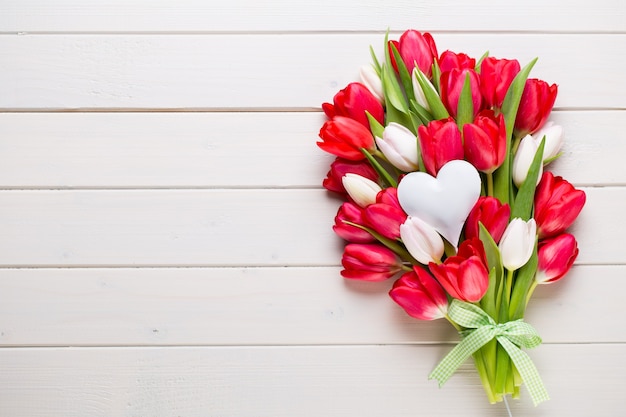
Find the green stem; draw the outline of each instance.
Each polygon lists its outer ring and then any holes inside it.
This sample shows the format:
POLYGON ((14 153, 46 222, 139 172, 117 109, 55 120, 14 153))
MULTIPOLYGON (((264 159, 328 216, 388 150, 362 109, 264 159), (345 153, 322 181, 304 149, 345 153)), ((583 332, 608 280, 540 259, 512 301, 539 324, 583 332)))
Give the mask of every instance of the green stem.
POLYGON ((397 188, 397 181, 389 174, 387 170, 385 170, 369 151, 364 148, 361 148, 361 151, 368 160, 372 166, 389 186, 397 188))
POLYGON ((506 283, 507 287, 506 293, 507 305, 510 305, 511 296, 512 290, 513 276, 514 272, 513 270, 509 270, 507 269, 506 283))
POLYGON ((530 300, 532 295, 538 284, 539 283, 535 280, 533 280, 528 291, 526 298, 526 306, 527 306, 530 300))
POLYGON ((487 182, 487 195, 490 196, 494 196, 493 174, 494 173, 488 173, 486 174, 487 182))

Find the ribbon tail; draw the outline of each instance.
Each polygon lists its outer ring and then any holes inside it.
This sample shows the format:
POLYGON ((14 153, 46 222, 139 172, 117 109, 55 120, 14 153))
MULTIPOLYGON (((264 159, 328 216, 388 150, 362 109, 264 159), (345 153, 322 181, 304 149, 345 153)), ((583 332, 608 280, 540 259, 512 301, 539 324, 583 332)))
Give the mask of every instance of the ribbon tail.
POLYGON ((549 400, 549 396, 537 369, 529 356, 505 337, 497 337, 498 342, 500 343, 509 355, 513 363, 516 367, 526 385, 535 406, 544 401, 549 400))
POLYGON ((471 333, 458 344, 445 356, 431 373, 428 379, 437 379, 440 389, 464 361, 494 337, 490 329, 483 328, 475 330, 471 333))

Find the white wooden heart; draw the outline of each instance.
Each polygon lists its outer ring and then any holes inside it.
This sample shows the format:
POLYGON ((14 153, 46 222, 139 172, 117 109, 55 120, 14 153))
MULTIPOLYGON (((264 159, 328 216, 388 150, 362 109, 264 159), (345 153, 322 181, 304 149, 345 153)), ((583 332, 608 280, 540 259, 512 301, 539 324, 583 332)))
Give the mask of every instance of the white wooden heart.
POLYGON ((398 197, 400 205, 409 216, 417 217, 429 224, 436 230, 449 242, 456 247, 466 219, 480 195, 481 189, 481 180, 478 171, 469 162, 462 160, 454 160, 447 163, 440 169, 436 178, 424 172, 413 172, 406 175, 398 185, 398 197))

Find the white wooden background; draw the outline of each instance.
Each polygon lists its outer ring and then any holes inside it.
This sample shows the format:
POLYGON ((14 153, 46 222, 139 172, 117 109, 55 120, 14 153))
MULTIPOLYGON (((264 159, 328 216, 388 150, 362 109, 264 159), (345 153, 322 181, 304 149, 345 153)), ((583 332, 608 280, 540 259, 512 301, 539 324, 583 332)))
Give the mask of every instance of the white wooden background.
POLYGON ((369 45, 380 51, 385 30, 390 27, 392 39, 409 27, 433 33, 439 49, 520 59, 521 63, 540 57, 532 75, 560 85, 553 119, 566 128, 565 154, 553 169, 587 191, 588 203, 573 230, 580 242, 580 257, 566 281, 539 289, 527 315, 546 342, 531 352, 553 399, 534 409, 526 392, 511 405, 514 416, 623 416, 626 373, 625 279, 626 127, 626 6, 622 0, 429 1, 319 0, 314 2, 231 0, 225 2, 193 0, 0 0, 0 417, 182 416, 504 416, 504 405, 489 406, 470 363, 440 389, 426 376, 458 338, 447 323, 410 320, 387 296, 390 283, 345 282, 338 274, 342 242, 330 230, 338 203, 319 186, 332 159, 314 145, 324 118, 319 106, 357 76, 359 66, 369 63, 369 45))

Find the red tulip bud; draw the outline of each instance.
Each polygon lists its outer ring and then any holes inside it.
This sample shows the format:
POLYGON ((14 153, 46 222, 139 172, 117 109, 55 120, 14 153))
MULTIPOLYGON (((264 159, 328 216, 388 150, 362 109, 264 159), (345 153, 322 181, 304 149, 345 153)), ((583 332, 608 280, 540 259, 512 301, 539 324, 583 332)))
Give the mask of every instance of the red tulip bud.
POLYGON ((586 201, 586 196, 584 191, 576 189, 573 185, 559 176, 555 177, 551 172, 545 171, 535 193, 535 212, 534 216, 537 222, 539 238, 541 239, 557 235, 566 230, 574 221, 581 211, 586 201))
POLYGON ((342 264, 345 269, 341 271, 341 275, 345 278, 369 281, 380 281, 385 280, 393 276, 401 270, 401 260, 389 249, 381 245, 375 244, 362 244, 350 243, 345 247, 342 259, 342 264))
POLYGON ((577 243, 573 235, 565 233, 552 238, 546 239, 539 242, 538 251, 538 266, 535 280, 540 284, 546 284, 554 282, 560 279, 569 271, 579 253, 577 243))
POLYGON ((438 282, 424 269, 416 266, 413 271, 405 273, 394 284, 389 293, 392 299, 404 309, 408 315, 415 318, 425 320, 432 320, 444 317, 447 313, 448 305, 448 301, 445 292, 438 282))

